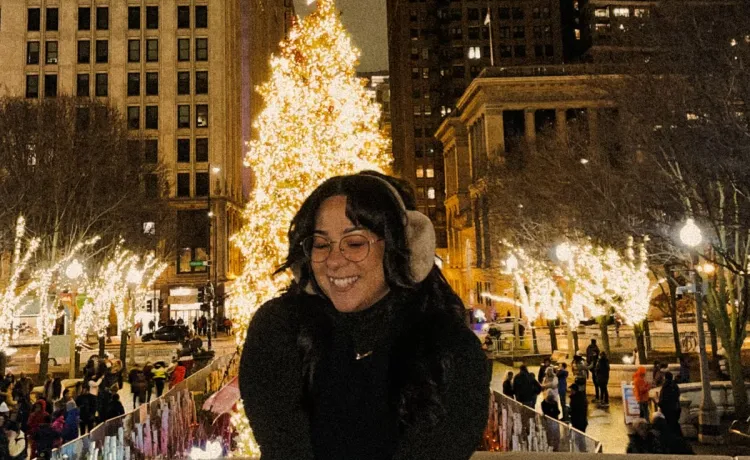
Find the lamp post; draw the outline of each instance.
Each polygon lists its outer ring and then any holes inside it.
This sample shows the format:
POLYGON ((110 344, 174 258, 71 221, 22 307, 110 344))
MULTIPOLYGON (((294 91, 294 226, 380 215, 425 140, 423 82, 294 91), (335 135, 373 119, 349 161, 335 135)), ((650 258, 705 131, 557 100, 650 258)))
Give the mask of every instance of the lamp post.
POLYGON ((514 254, 511 254, 505 261, 506 268, 510 272, 513 279, 513 284, 514 316, 513 324, 514 326, 514 349, 520 347, 519 324, 519 308, 517 302, 517 285, 514 274, 518 267, 518 260, 514 254))
POLYGON ((70 335, 69 354, 69 378, 74 379, 76 375, 78 356, 77 349, 75 341, 76 329, 75 329, 77 317, 77 280, 84 273, 83 265, 75 258, 67 267, 65 271, 66 277, 73 282, 72 302, 70 308, 69 335, 70 335))
MULTIPOLYGON (((555 248, 555 256, 559 262, 563 264, 572 262, 573 255, 570 246, 566 243, 560 243, 555 248)), ((573 356, 577 350, 576 350, 572 327, 568 318, 567 323, 567 343, 568 353, 573 356)), ((569 308, 571 300, 570 295, 570 290, 568 286, 566 286, 564 290, 565 305, 569 308)))
POLYGON ((681 242, 691 249, 690 264, 695 294, 695 310, 698 339, 702 390, 702 397, 699 407, 699 415, 698 438, 701 443, 717 444, 721 442, 719 417, 711 393, 711 384, 709 377, 708 358, 707 358, 702 306, 703 299, 702 286, 702 281, 696 269, 699 260, 698 253, 694 251, 703 241, 701 229, 695 223, 693 219, 688 219, 679 234, 681 242))
MULTIPOLYGON (((212 280, 211 274, 212 272, 211 267, 215 264, 211 257, 212 240, 215 247, 217 239, 217 228, 214 228, 214 219, 216 215, 213 210, 211 200, 211 177, 209 177, 208 200, 208 212, 209 224, 207 256, 208 260, 207 273, 207 280, 210 287, 208 291, 207 343, 208 349, 212 350, 212 332, 213 312, 215 301, 215 291, 218 278, 218 267, 215 267, 213 271, 214 279, 212 280)), ((217 175, 221 172, 221 168, 217 166, 213 166, 209 164, 210 175, 217 175)), ((214 247, 216 253, 218 253, 218 249, 214 247)), ((216 226, 218 227, 218 221, 216 226)))

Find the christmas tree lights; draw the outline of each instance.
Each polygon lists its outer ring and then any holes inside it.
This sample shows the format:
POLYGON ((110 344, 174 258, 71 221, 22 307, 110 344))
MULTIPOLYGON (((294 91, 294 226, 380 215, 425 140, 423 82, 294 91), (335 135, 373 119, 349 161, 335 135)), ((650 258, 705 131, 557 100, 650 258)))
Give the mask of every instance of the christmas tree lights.
MULTIPOLYGON (((249 143, 245 163, 253 172, 254 183, 249 203, 244 213, 246 225, 233 239, 245 258, 245 270, 235 281, 226 306, 234 319, 237 344, 241 346, 252 314, 264 303, 275 296, 291 282, 291 275, 287 273, 274 277, 273 273, 282 264, 287 252, 289 224, 305 198, 324 180, 336 175, 349 174, 365 169, 383 170, 391 163, 388 141, 379 128, 380 107, 371 101, 365 90, 363 81, 355 76, 355 68, 359 55, 339 20, 333 0, 319 0, 315 11, 303 19, 298 18, 287 38, 280 45, 280 52, 271 59, 271 79, 257 89, 266 103, 254 126, 256 138, 249 143)), ((239 409, 232 417, 234 429, 238 432, 236 455, 258 454, 243 410, 239 409)))

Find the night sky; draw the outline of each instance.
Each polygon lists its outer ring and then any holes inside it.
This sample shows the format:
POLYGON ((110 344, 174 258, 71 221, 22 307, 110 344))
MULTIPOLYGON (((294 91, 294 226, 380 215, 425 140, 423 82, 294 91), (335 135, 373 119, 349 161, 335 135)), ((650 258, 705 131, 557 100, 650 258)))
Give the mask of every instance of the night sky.
MULTIPOLYGON (((345 28, 351 33, 354 43, 362 51, 358 71, 375 71, 388 69, 386 11, 386 0, 336 0, 337 5, 342 14, 341 20, 345 28)), ((306 0, 294 0, 297 15, 304 16, 314 9, 315 4, 308 6, 306 0)))

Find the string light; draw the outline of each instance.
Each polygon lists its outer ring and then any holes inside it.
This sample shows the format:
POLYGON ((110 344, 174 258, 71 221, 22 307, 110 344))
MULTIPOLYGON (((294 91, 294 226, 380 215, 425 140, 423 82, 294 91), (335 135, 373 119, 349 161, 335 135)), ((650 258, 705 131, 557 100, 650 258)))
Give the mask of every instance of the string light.
MULTIPOLYGON (((277 295, 291 282, 291 275, 287 273, 274 277, 273 272, 282 264, 287 251, 287 234, 290 222, 306 196, 325 180, 335 175, 350 174, 366 169, 383 171, 390 163, 388 139, 379 128, 380 106, 372 101, 365 90, 363 80, 356 78, 355 69, 359 55, 342 25, 333 0, 318 0, 316 10, 303 19, 297 18, 289 33, 289 37, 280 44, 280 52, 271 59, 271 79, 257 89, 265 101, 265 107, 254 124, 257 135, 249 144, 245 162, 252 170, 255 181, 248 205, 243 213, 247 225, 232 239, 245 257, 245 269, 234 282, 226 305, 236 324, 236 342, 241 345, 252 314, 266 301, 277 295)), ((240 408, 232 417, 238 443, 236 455, 252 455, 250 430, 243 412, 240 408)))

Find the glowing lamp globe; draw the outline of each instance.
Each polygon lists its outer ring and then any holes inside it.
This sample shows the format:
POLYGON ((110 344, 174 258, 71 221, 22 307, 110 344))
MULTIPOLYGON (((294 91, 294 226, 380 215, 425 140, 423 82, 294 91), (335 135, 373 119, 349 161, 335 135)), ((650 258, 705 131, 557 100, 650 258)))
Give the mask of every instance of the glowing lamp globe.
POLYGON ((82 275, 83 271, 83 265, 75 258, 67 267, 65 271, 67 278, 74 280, 78 278, 82 275))
POLYGON ((555 254, 557 258, 560 262, 569 262, 572 258, 572 252, 570 246, 566 243, 562 243, 557 246, 555 250, 555 254))
POLYGON ((702 234, 701 230, 695 223, 693 219, 687 219, 685 224, 680 231, 680 239, 682 243, 689 247, 695 247, 699 245, 702 241, 702 234))

